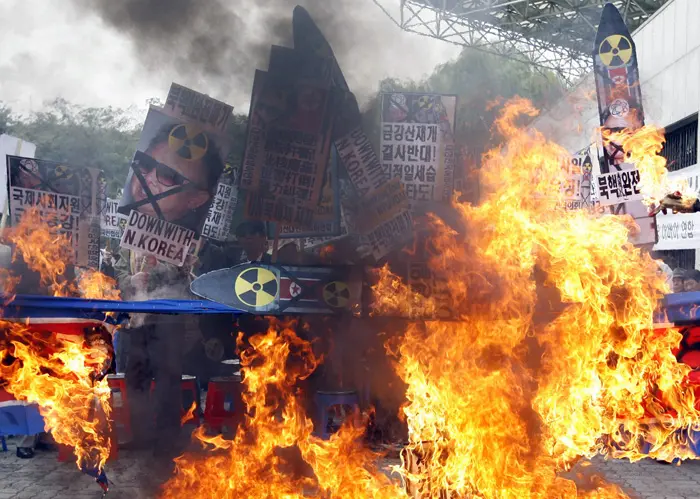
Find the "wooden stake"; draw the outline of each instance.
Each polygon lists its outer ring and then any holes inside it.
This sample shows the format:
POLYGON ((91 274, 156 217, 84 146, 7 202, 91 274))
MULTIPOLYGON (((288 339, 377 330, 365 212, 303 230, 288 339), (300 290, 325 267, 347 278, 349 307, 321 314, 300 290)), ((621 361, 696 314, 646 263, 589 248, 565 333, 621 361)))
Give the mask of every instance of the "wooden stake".
POLYGON ((277 263, 279 246, 280 224, 281 223, 276 223, 275 226, 275 234, 273 242, 273 251, 271 259, 272 264, 277 263))

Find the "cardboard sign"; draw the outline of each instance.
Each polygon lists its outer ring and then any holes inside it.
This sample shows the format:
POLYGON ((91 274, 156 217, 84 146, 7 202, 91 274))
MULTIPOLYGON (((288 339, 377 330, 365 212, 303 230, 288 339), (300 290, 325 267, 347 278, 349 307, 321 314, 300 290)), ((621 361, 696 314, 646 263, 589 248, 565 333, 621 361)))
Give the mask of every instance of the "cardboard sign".
POLYGON ((182 266, 194 240, 194 231, 133 210, 130 214, 120 243, 121 247, 133 250, 139 253, 153 255, 158 259, 178 266, 182 266))
POLYGON ((119 201, 108 197, 101 216, 101 234, 103 238, 121 239, 127 221, 127 217, 117 212, 119 201))
POLYGON ((103 197, 105 180, 101 170, 72 166, 60 163, 16 156, 7 156, 7 170, 8 176, 10 224, 15 226, 29 207, 38 207, 41 220, 51 229, 66 235, 75 249, 76 265, 98 269, 99 263, 99 242, 96 248, 91 244, 96 230, 99 238, 100 216, 105 199, 103 197))
POLYGON ((392 178, 397 178, 403 183, 407 196, 412 203, 420 202, 451 201, 454 184, 455 162, 454 127, 457 103, 457 96, 432 94, 396 93, 382 93, 381 160, 384 174, 392 178))
POLYGON ((598 196, 598 200, 601 206, 623 203, 624 202, 642 200, 643 196, 638 188, 638 184, 640 180, 640 174, 637 168, 623 171, 615 171, 597 176, 596 181, 596 191, 598 196))
POLYGON ((227 240, 230 233, 233 217, 238 201, 238 187, 232 184, 220 182, 206 218, 202 231, 202 236, 217 240, 223 241, 227 240))

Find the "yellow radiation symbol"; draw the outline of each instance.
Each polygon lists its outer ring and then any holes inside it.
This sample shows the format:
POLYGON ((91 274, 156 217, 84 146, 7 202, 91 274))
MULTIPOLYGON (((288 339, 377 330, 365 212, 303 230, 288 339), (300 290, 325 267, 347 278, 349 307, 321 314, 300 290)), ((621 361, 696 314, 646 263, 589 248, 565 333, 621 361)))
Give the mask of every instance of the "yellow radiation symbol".
POLYGON ((626 65, 630 60, 632 56, 632 45, 629 39, 622 35, 615 34, 617 35, 611 35, 604 39, 599 48, 599 54, 601 61, 605 66, 614 68, 626 65))
POLYGON ((428 110, 432 109, 432 108, 434 104, 434 100, 432 96, 421 96, 418 100, 418 104, 420 109, 424 109, 428 110))
POLYGON ((59 165, 54 168, 54 173, 57 179, 68 179, 72 178, 74 174, 71 168, 67 166, 63 165, 59 165))
POLYGON ((171 148, 176 150, 177 154, 183 158, 188 160, 195 161, 200 159, 206 154, 209 144, 209 140, 206 134, 195 126, 188 124, 182 124, 175 127, 170 133, 168 143, 171 148))
POLYGON ((324 286, 323 293, 324 301, 330 306, 334 308, 342 308, 347 307, 350 299, 350 291, 347 284, 345 282, 335 281, 324 286))
POLYGON ((264 307, 274 301, 277 297, 279 288, 277 279, 274 273, 264 268, 258 267, 254 267, 245 270, 237 276, 234 286, 234 290, 237 297, 243 304, 255 309, 264 307))

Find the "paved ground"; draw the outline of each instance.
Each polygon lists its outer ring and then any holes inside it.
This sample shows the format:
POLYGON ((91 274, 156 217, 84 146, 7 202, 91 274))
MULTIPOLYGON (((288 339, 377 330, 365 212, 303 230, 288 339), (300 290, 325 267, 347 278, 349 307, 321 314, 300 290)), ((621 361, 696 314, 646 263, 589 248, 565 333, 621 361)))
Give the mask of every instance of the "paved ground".
MULTIPOLYGON (((0 452, 0 499, 99 499, 102 492, 92 479, 80 473, 73 463, 58 462, 57 453, 38 451, 34 459, 22 460, 15 457, 15 443, 10 439, 8 452, 0 452)), ((594 459, 593 464, 583 470, 586 474, 602 474, 608 480, 621 486, 633 497, 641 499, 694 499, 700 497, 700 462, 687 462, 679 466, 663 465, 650 460, 633 464, 621 461, 609 462, 594 459)), ((108 499, 150 499, 157 497, 157 484, 154 480, 152 463, 147 454, 140 454, 133 451, 120 451, 118 460, 108 464, 108 474, 113 483, 108 499)))

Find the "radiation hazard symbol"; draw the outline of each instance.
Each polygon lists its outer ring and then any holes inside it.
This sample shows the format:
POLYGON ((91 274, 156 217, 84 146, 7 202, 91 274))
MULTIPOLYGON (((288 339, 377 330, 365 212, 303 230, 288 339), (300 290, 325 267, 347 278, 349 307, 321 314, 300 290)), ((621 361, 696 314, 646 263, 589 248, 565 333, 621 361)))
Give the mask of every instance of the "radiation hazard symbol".
POLYGON ((613 68, 625 65, 629 62, 632 56, 632 45, 629 39, 622 35, 616 35, 611 35, 604 39, 599 48, 599 56, 602 62, 605 66, 613 68))
POLYGON ((421 96, 418 100, 418 105, 420 109, 426 110, 430 110, 433 108, 434 104, 434 100, 433 96, 421 96))
POLYGON ((200 159, 206 154, 209 144, 209 140, 206 134, 196 127, 189 124, 182 124, 174 127, 169 136, 168 143, 171 148, 176 150, 177 154, 183 158, 188 160, 195 161, 200 159))
POLYGON ((57 165, 54 170, 55 177, 58 179, 71 179, 74 174, 72 168, 64 165, 57 165))
POLYGON ((279 287, 277 278, 275 274, 269 270, 259 267, 254 267, 245 270, 239 274, 235 281, 234 290, 237 297, 243 304, 255 309, 264 307, 272 303, 277 297, 279 287))
POLYGON ((323 296, 325 303, 334 308, 344 308, 348 306, 350 299, 350 291, 347 284, 345 282, 335 281, 327 284, 323 289, 323 296))

